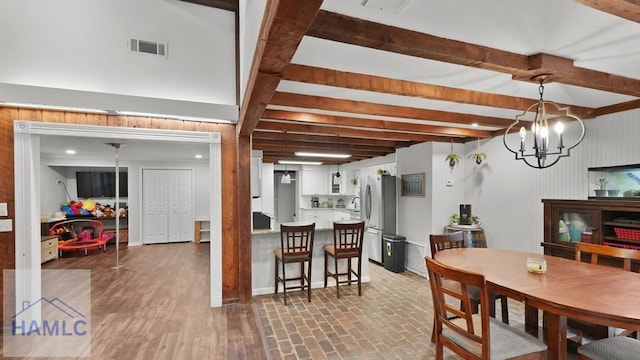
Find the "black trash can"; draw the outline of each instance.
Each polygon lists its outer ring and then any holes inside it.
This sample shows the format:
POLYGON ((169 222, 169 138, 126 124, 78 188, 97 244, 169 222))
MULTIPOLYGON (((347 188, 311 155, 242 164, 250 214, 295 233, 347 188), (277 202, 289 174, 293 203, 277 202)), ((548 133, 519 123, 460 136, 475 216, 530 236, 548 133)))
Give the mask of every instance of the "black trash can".
POLYGON ((383 261, 385 269, 398 273, 403 272, 405 268, 405 236, 394 234, 383 234, 383 261))

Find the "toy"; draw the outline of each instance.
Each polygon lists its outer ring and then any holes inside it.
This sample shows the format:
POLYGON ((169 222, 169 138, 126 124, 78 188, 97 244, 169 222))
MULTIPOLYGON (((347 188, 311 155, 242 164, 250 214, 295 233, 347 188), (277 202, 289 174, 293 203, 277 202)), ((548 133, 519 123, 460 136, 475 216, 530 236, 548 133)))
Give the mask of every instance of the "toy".
POLYGON ((102 212, 103 212, 105 218, 106 217, 114 217, 115 215, 115 213, 113 209, 110 205, 104 205, 102 212))
POLYGON ((126 217, 127 213, 125 209, 123 208, 119 208, 118 213, 119 217, 124 218, 126 217))
POLYGON ((96 204, 93 200, 89 199, 86 199, 83 203, 82 208, 86 210, 90 213, 91 213, 95 210, 96 206, 96 204))

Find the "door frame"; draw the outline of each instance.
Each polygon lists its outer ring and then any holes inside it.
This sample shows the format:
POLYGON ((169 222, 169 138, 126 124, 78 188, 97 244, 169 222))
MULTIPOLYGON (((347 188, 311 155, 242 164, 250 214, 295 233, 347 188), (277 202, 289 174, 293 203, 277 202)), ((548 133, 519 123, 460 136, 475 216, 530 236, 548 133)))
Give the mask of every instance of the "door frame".
POLYGON ((222 279, 221 164, 221 134, 216 132, 203 132, 85 125, 14 120, 14 169, 15 193, 15 270, 22 278, 16 282, 16 307, 21 305, 21 299, 37 299, 41 298, 40 225, 40 136, 68 136, 72 134, 77 137, 176 142, 209 143, 209 166, 211 190, 209 200, 209 219, 211 228, 210 253, 210 307, 222 307, 222 279))

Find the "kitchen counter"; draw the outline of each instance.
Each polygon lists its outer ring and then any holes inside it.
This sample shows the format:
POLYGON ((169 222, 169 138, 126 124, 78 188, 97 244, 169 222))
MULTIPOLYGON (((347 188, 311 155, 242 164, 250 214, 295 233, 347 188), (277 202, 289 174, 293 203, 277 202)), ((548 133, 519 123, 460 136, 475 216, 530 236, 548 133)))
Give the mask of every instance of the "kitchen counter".
MULTIPOLYGON (((273 252, 274 249, 280 248, 280 230, 257 230, 252 233, 252 281, 253 295, 257 295, 270 294, 274 293, 275 258, 273 252)), ((317 222, 314 238, 311 278, 312 288, 319 288, 324 286, 324 255, 323 246, 327 244, 333 244, 333 222, 317 222)), ((368 249, 367 245, 363 243, 362 266, 362 283, 369 282, 369 272, 368 249)), ((287 264, 293 271, 299 271, 299 264, 287 264)), ((329 286, 335 286, 335 282, 329 279, 329 286)), ((292 224, 308 224, 308 222, 289 223, 292 224)), ((348 220, 344 222, 352 222, 348 220)), ((306 303, 306 295, 304 298, 306 303)))

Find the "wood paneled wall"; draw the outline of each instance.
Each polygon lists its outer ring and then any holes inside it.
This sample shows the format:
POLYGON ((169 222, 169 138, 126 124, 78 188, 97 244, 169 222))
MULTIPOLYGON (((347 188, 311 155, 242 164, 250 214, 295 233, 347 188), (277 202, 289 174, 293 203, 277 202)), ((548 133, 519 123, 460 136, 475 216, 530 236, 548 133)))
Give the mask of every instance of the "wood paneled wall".
MULTIPOLYGON (((0 107, 0 168, 2 172, 0 179, 0 202, 8 202, 9 219, 15 220, 14 165, 13 120, 19 120, 124 127, 213 132, 221 133, 222 175, 222 284, 223 303, 237 302, 240 298, 239 247, 238 217, 237 166, 237 142, 235 125, 185 121, 170 119, 121 116, 98 114, 0 107)), ((3 269, 15 269, 15 232, 0 232, 0 264, 3 269)), ((2 295, 2 283, 0 279, 0 299, 2 295)), ((249 277, 241 282, 251 281, 249 271, 249 277)), ((2 316, 2 308, 0 308, 0 319, 2 316)), ((250 237, 244 241, 251 242, 250 237)))

